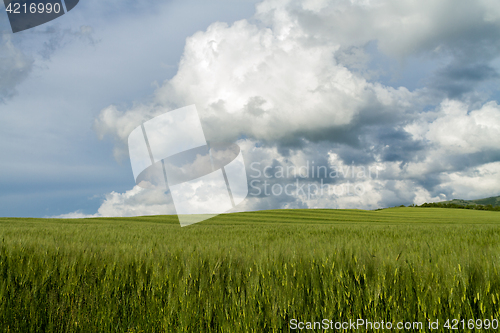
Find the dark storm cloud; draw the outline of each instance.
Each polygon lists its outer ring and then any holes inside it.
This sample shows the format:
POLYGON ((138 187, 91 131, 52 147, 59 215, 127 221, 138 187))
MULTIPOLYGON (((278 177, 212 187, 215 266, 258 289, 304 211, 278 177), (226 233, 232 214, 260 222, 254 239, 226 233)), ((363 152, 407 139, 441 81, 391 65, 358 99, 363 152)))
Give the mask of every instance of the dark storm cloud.
POLYGON ((381 127, 374 128, 372 135, 369 136, 370 140, 375 146, 375 152, 380 155, 382 161, 390 162, 394 162, 398 161, 403 163, 407 163, 413 161, 417 161, 423 156, 420 156, 423 151, 428 148, 424 142, 420 141, 414 140, 411 135, 402 128, 388 127, 381 127))
POLYGON ((440 72, 442 76, 449 80, 456 81, 460 80, 474 82, 483 81, 489 79, 499 78, 500 77, 498 73, 495 69, 490 66, 483 64, 475 64, 477 65, 459 66, 449 66, 442 70, 440 72))
POLYGON ((448 98, 459 98, 467 93, 475 90, 482 83, 494 80, 498 80, 500 76, 496 69, 487 64, 479 64, 453 63, 437 71, 436 72, 431 82, 430 86, 437 90, 444 92, 448 98))
POLYGON ((481 165, 489 163, 496 162, 500 161, 500 147, 495 150, 486 150, 478 152, 473 153, 447 156, 445 160, 450 167, 454 171, 461 171, 481 165))

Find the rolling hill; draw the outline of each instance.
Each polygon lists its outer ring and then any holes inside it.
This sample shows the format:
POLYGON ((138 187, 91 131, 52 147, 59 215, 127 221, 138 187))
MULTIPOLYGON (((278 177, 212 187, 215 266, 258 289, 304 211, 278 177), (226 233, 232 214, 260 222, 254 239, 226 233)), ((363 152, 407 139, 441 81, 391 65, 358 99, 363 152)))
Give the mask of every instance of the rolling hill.
POLYGON ((493 207, 500 206, 500 196, 495 196, 497 197, 492 197, 480 199, 472 200, 454 199, 447 201, 440 202, 443 203, 449 203, 463 206, 474 205, 484 205, 482 206, 492 205, 493 207))

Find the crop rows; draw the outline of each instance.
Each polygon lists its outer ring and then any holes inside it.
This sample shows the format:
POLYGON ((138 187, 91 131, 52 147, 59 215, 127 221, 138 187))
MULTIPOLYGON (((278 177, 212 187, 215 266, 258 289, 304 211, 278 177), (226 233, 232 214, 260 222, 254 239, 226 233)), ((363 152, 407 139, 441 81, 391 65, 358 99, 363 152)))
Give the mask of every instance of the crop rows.
POLYGON ((125 219, 59 220, 19 219, 0 219, 0 330, 5 332, 290 332, 290 320, 309 321, 363 319, 375 321, 418 321, 426 323, 436 319, 500 319, 500 221, 496 212, 468 211, 471 223, 465 223, 442 209, 401 208, 377 212, 349 211, 275 211, 225 215, 190 227, 180 228, 174 217, 149 217, 125 219))

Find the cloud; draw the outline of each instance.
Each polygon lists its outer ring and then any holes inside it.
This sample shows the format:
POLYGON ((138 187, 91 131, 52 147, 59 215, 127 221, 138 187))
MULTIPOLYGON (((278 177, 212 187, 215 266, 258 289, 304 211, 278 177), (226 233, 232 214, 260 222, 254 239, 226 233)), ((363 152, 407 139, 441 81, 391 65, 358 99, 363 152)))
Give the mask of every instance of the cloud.
MULTIPOLYGON (((157 2, 149 0, 145 2, 83 0, 70 13, 48 23, 20 33, 12 34, 6 15, 0 15, 0 44, 4 45, 3 34, 7 34, 12 47, 32 63, 29 74, 25 77, 21 76, 15 85, 6 81, 8 71, 0 72, 0 81, 6 84, 8 98, 1 94, 0 111, 0 145, 2 178, 0 188, 1 203, 0 210, 4 216, 36 216, 55 215, 80 209, 84 213, 96 213, 100 200, 89 199, 112 191, 123 193, 134 185, 129 162, 118 165, 108 156, 113 144, 98 141, 90 125, 99 111, 112 103, 117 103, 120 110, 138 100, 142 100, 154 91, 154 83, 174 76, 186 37, 218 20, 232 22, 252 14, 254 7, 251 1, 222 1, 210 2, 197 0, 157 2), (82 175, 82 167, 88 170, 82 175)), ((10 62, 7 51, 0 53, 0 67, 10 62)))
MULTIPOLYGON (((358 50, 354 57, 359 59, 359 50, 368 43, 375 41, 379 51, 392 58, 392 62, 400 62, 398 72, 408 66, 415 66, 414 60, 435 62, 440 64, 433 74, 425 80, 435 94, 450 98, 461 98, 475 92, 477 88, 484 89, 493 78, 497 78, 497 68, 492 67, 492 62, 497 59, 500 49, 500 6, 497 1, 489 0, 458 3, 452 0, 436 1, 429 0, 417 1, 382 0, 376 1, 328 1, 307 2, 285 0, 263 2, 258 8, 258 13, 268 24, 284 31, 288 27, 300 28, 311 41, 317 43, 329 43, 336 42, 343 45, 343 49, 358 50), (287 24, 277 24, 276 17, 287 18, 287 24)), ((353 56, 351 51, 350 56, 345 63, 349 64, 353 56)), ((374 68, 367 73, 374 74, 374 68)), ((340 56, 339 60, 347 58, 340 56)))
POLYGON ((175 214, 175 210, 170 196, 166 195, 165 190, 158 188, 144 188, 137 185, 132 189, 123 193, 112 192, 106 195, 96 214, 85 214, 80 211, 50 217, 53 218, 82 218, 105 217, 125 217, 136 216, 159 215, 168 215, 175 214))
POLYGON ((403 57, 424 52, 451 52, 464 57, 471 56, 482 59, 495 56, 495 50, 498 50, 500 38, 498 34, 500 27, 500 6, 497 1, 491 0, 458 3, 452 0, 447 0, 436 2, 431 0, 415 1, 382 0, 368 1, 352 1, 348 0, 330 1, 309 1, 276 0, 262 2, 257 8, 258 16, 267 24, 282 32, 300 28, 305 31, 308 37, 322 43, 335 42, 344 45, 359 45, 375 39, 383 53, 398 57, 403 57))
POLYGON ((493 63, 500 48, 500 5, 495 1, 462 2, 452 1, 321 1, 266 0, 257 5, 255 16, 250 20, 240 20, 231 25, 217 22, 188 38, 176 75, 162 84, 156 91, 151 101, 122 110, 113 105, 103 109, 95 121, 94 128, 100 137, 111 136, 116 140, 115 157, 127 156, 126 140, 130 131, 144 121, 175 108, 196 103, 208 141, 239 141, 249 169, 254 161, 271 170, 285 166, 299 168, 313 162, 331 172, 337 167, 378 168, 378 177, 324 179, 268 176, 262 172, 254 179, 254 192, 239 209, 243 210, 318 207, 341 208, 373 208, 448 199, 457 194, 493 195, 488 180, 496 176, 496 164, 500 159, 500 109, 497 103, 476 95, 482 84, 498 82, 498 72, 493 63), (380 83, 370 66, 371 53, 364 48, 373 41, 388 58, 403 63, 414 56, 437 60, 437 67, 424 82, 427 86, 411 91, 405 87, 391 87, 380 83), (335 195, 318 192, 316 187, 323 186, 360 186, 364 191, 335 195), (313 195, 298 193, 289 195, 279 190, 298 180, 298 184, 313 189, 313 195), (272 195, 265 195, 265 185, 272 193, 273 185, 276 190, 272 195), (480 181, 471 181, 476 176, 480 181))
POLYGON ((441 187, 450 189, 450 193, 449 197, 454 198, 474 199, 495 196, 499 195, 500 181, 500 162, 494 162, 481 165, 458 172, 448 173, 445 181, 441 185, 441 187))
POLYGON ((444 100, 441 105, 434 121, 418 120, 406 126, 406 131, 411 134, 417 140, 430 142, 443 156, 463 155, 500 150, 500 137, 498 134, 500 131, 500 107, 495 100, 481 106, 481 108, 474 110, 469 110, 469 106, 462 102, 454 100, 444 100))
POLYGON ((0 102, 5 100, 7 98, 12 97, 15 93, 15 87, 27 77, 32 69, 33 63, 33 59, 24 53, 12 43, 11 34, 1 32, 0 49, 0 102))
POLYGON ((48 61, 53 53, 58 49, 62 48, 74 39, 79 39, 94 46, 97 42, 93 36, 93 30, 91 26, 83 25, 76 29, 69 28, 63 29, 58 28, 57 24, 52 24, 23 32, 21 37, 6 31, 0 31, 0 101, 4 101, 16 94, 15 88, 28 77, 34 67, 44 66, 44 61, 48 61))
POLYGON ((335 140, 339 137, 335 132, 353 128, 369 118, 373 119, 373 111, 383 118, 398 117, 396 113, 405 113, 405 103, 413 96, 404 88, 395 89, 384 87, 377 83, 370 83, 334 60, 333 55, 341 46, 333 43, 310 44, 302 31, 291 31, 286 34, 269 28, 260 28, 243 19, 231 26, 221 23, 212 24, 205 32, 199 32, 187 40, 184 54, 175 77, 164 84, 155 94, 158 101, 176 106, 192 101, 198 106, 208 137, 217 140, 234 140, 242 136, 285 145, 298 145, 300 137, 312 141, 335 140))
POLYGON ((336 62, 332 55, 341 47, 337 44, 312 44, 304 39, 304 34, 299 31, 286 34, 265 27, 261 28, 243 19, 230 26, 224 23, 214 23, 204 32, 199 32, 187 39, 185 49, 177 74, 156 91, 154 103, 150 105, 140 105, 130 110, 119 112, 113 105, 102 111, 95 124, 99 136, 110 134, 119 140, 124 141, 130 130, 138 125, 140 121, 177 107, 193 103, 197 105, 208 139, 218 141, 235 140, 243 136, 266 142, 279 143, 283 145, 299 145, 302 138, 312 141, 352 139, 337 134, 343 132, 351 132, 351 137, 357 137, 363 124, 386 121, 397 119, 408 110, 413 94, 403 87, 396 89, 369 82, 364 78, 336 62), (161 110, 156 105, 165 106, 161 110))
POLYGON ((500 76, 496 69, 487 64, 482 63, 476 64, 470 64, 462 62, 457 62, 447 66, 444 68, 437 71, 431 81, 431 87, 444 92, 448 98, 460 98, 465 94, 475 90, 482 83, 486 83, 493 80, 497 80, 500 76))
POLYGON ((53 25, 49 25, 42 30, 37 30, 34 34, 38 36, 44 35, 45 42, 38 52, 44 60, 48 60, 57 50, 62 48, 71 42, 77 39, 84 42, 89 45, 95 46, 99 41, 94 36, 94 29, 88 25, 82 25, 77 29, 68 28, 64 29, 60 29, 53 25))
MULTIPOLYGON (((361 74, 346 67, 353 62, 343 53, 347 49, 376 40, 381 50, 390 55, 400 57, 423 52, 442 54, 452 53, 456 59, 468 58, 462 54, 471 48, 489 48, 497 42, 492 30, 498 30, 496 20, 490 17, 499 7, 493 2, 457 6, 453 1, 447 1, 438 6, 434 2, 426 1, 417 3, 394 1, 356 2, 347 1, 321 2, 265 1, 258 5, 254 24, 247 20, 238 21, 231 26, 218 22, 188 38, 177 74, 156 91, 155 102, 166 107, 162 112, 192 103, 198 106, 208 136, 217 140, 233 140, 242 136, 285 145, 300 145, 301 137, 310 141, 345 141, 353 145, 359 136, 367 131, 365 127, 405 120, 420 112, 429 98, 424 91, 409 92, 405 87, 393 88, 369 81, 361 74), (448 17, 450 10, 460 17, 467 16, 466 23, 448 17), (471 26, 478 31, 479 36, 464 33, 471 26)), ((436 72, 435 86, 453 97, 474 89, 474 83, 497 78, 495 70, 484 62, 462 67, 461 60, 436 72)), ((123 112, 122 119, 136 117, 134 127, 140 123, 140 119, 152 117, 160 113, 151 111, 152 106, 142 106, 123 112)), ((117 127, 98 119, 95 126, 99 133, 114 134, 124 142, 123 127, 117 127)), ((491 59, 482 53, 478 60, 491 59)))

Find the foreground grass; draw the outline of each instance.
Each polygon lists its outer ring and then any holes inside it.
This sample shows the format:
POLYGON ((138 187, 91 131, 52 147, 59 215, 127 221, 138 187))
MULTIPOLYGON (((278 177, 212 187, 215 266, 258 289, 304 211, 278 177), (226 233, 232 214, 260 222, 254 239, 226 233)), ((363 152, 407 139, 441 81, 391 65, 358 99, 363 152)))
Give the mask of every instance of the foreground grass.
POLYGON ((450 332, 442 327, 445 319, 500 319, 500 216, 499 212, 457 210, 433 208, 398 208, 379 211, 335 210, 286 210, 223 215, 189 227, 180 228, 176 217, 166 216, 113 219, 109 218, 66 220, 0 218, 0 330, 6 332, 289 332, 290 320, 319 321, 325 318, 338 321, 361 318, 374 321, 421 321, 426 326, 428 321, 440 320, 441 329, 433 332, 450 332))

